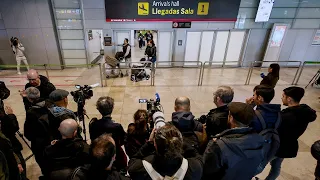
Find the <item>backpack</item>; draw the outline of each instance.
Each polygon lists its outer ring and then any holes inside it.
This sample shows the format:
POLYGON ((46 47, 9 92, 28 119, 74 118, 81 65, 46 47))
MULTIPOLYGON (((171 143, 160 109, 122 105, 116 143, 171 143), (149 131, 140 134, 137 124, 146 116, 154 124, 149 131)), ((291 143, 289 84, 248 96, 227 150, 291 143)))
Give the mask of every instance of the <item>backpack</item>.
POLYGON ((183 142, 183 157, 187 158, 191 158, 196 156, 194 149, 195 150, 198 152, 200 152, 200 143, 198 137, 194 131, 190 131, 192 132, 182 132, 183 142))
POLYGON ((188 169, 188 162, 184 157, 181 165, 177 172, 172 176, 164 176, 166 177, 161 176, 158 172, 156 172, 150 163, 144 160, 142 160, 143 165, 147 172, 151 178, 153 180, 183 180, 188 169))
POLYGON ((264 159, 262 163, 265 163, 265 165, 273 159, 276 154, 280 146, 280 140, 279 135, 277 130, 280 125, 281 121, 281 115, 279 111, 278 116, 278 117, 275 123, 275 124, 274 128, 267 128, 266 122, 265 121, 263 117, 259 111, 255 111, 256 114, 262 126, 262 130, 263 129, 259 134, 264 137, 264 140, 265 144, 263 145, 264 155, 264 159))

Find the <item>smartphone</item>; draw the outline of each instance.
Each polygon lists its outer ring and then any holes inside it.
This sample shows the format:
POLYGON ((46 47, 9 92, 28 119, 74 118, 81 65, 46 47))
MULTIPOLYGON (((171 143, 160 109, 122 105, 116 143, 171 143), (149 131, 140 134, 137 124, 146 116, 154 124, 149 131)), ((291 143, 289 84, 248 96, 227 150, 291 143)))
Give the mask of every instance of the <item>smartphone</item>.
POLYGON ((139 99, 139 103, 147 103, 148 100, 146 99, 139 99))

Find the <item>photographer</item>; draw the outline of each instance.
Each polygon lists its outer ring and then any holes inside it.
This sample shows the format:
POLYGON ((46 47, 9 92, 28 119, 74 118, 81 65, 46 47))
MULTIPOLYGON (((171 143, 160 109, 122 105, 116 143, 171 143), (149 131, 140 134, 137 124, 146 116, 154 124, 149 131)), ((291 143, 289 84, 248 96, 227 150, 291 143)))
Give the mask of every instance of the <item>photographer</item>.
POLYGON ((185 159, 182 154, 182 146, 183 142, 182 135, 179 130, 172 125, 167 123, 166 125, 154 130, 150 135, 149 142, 142 146, 142 148, 130 159, 128 167, 128 171, 130 176, 133 180, 137 179, 164 179, 164 177, 170 179, 199 180, 202 176, 202 172, 203 164, 202 157, 199 155, 195 156, 197 157, 185 159))
POLYGON ((137 153, 140 148, 146 143, 149 138, 150 134, 149 135, 147 124, 148 118, 148 114, 146 110, 142 110, 140 109, 139 111, 138 109, 134 115, 134 123, 131 123, 128 125, 126 142, 125 143, 125 147, 126 153, 129 157, 130 158, 136 153, 137 153))
POLYGON ((52 134, 51 134, 53 139, 61 139, 61 136, 59 131, 58 130, 59 127, 61 122, 66 119, 74 119, 76 122, 77 117, 75 113, 67 108, 68 104, 68 98, 69 92, 64 90, 58 89, 50 93, 49 98, 52 104, 49 104, 48 107, 49 112, 48 117, 50 125, 50 130, 52 134))
POLYGON ((213 94, 214 103, 217 107, 217 108, 210 110, 210 112, 206 115, 201 116, 200 120, 201 122, 206 124, 206 130, 208 137, 211 137, 224 131, 225 130, 229 129, 228 124, 228 113, 229 115, 228 104, 232 101, 234 96, 234 92, 232 88, 228 86, 220 86, 213 94))
POLYGON ((183 143, 184 157, 190 157, 194 156, 193 151, 194 153, 193 148, 196 148, 200 153, 200 145, 201 147, 200 139, 202 141, 204 135, 206 138, 206 133, 199 135, 201 139, 197 136, 196 132, 201 133, 205 132, 204 130, 204 126, 200 122, 195 120, 193 115, 190 111, 190 99, 186 97, 178 97, 175 101, 175 106, 174 108, 176 112, 172 113, 172 121, 171 123, 182 133, 183 139, 183 143))
POLYGON ((97 118, 93 118, 90 122, 89 127, 90 137, 91 141, 93 141, 101 135, 104 134, 112 134, 112 138, 115 140, 116 148, 116 157, 115 166, 117 169, 119 171, 126 168, 127 166, 127 158, 121 146, 124 145, 124 142, 126 134, 121 124, 117 123, 116 123, 112 120, 111 116, 114 106, 114 99, 110 97, 100 97, 97 102, 96 106, 98 110, 101 114, 102 115, 102 119, 98 120, 97 118))
POLYGON ((0 81, 0 114, 1 130, 5 137, 9 139, 12 146, 12 149, 16 156, 18 157, 22 167, 24 170, 21 175, 22 179, 26 179, 26 165, 23 157, 21 153, 22 149, 23 149, 22 145, 19 141, 16 136, 16 132, 19 130, 19 126, 17 118, 14 114, 12 108, 9 106, 4 106, 3 100, 9 97, 10 93, 9 89, 5 86, 4 82, 0 81))
POLYGON ((26 56, 25 55, 25 49, 23 45, 19 42, 18 38, 11 38, 12 48, 16 58, 17 64, 17 74, 21 75, 20 69, 21 61, 23 61, 26 66, 29 72, 29 68, 26 56))
MULTIPOLYGON (((43 99, 48 99, 51 92, 55 90, 56 89, 54 85, 51 83, 49 81, 47 77, 40 75, 39 75, 37 71, 33 69, 30 69, 27 74, 27 78, 29 82, 25 85, 25 89, 29 88, 30 87, 36 87, 40 92, 40 97, 43 99)), ((23 100, 26 112, 31 106, 32 106, 30 102, 26 97, 25 92, 25 90, 21 90, 23 91, 20 91, 20 95, 23 97, 23 100)))

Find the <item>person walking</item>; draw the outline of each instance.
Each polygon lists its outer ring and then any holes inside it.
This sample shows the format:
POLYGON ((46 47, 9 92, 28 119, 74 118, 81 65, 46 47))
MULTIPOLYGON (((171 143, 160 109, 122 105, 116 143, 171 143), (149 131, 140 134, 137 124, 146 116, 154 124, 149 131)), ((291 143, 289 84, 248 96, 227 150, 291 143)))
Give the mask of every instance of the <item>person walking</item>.
POLYGON ((29 67, 26 56, 25 55, 25 49, 21 42, 20 43, 17 37, 16 40, 15 38, 12 45, 13 45, 12 49, 13 47, 13 52, 14 52, 17 63, 17 74, 20 75, 21 75, 20 69, 21 61, 23 61, 26 66, 26 67, 29 72, 29 67))

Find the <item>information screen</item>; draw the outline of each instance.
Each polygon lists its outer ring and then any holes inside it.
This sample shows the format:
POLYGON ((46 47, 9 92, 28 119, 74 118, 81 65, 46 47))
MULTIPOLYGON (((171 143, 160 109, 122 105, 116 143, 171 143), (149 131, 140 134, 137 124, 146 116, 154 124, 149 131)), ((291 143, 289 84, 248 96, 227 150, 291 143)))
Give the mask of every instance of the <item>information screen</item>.
POLYGON ((238 13, 241 0, 173 0, 169 1, 159 0, 105 0, 106 20, 110 22, 123 22, 146 21, 236 21, 238 13))

